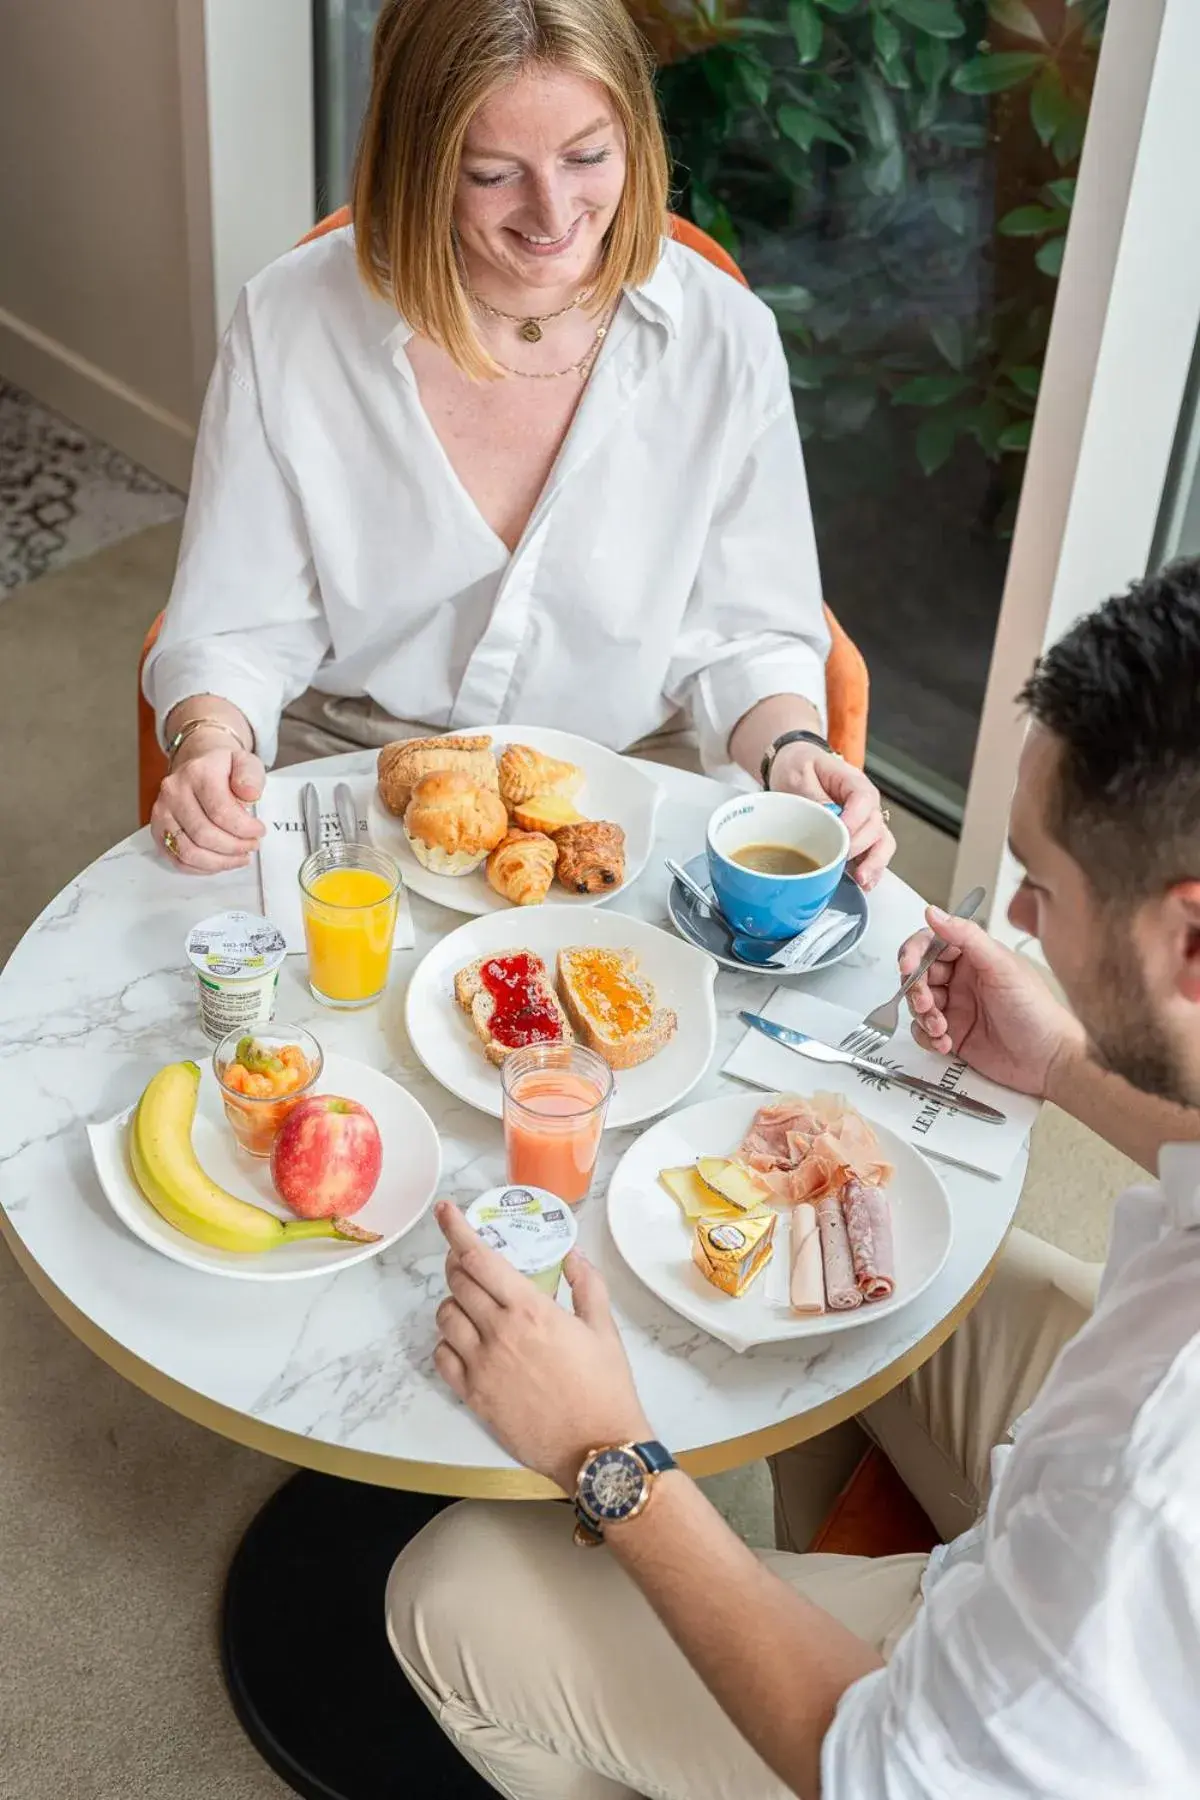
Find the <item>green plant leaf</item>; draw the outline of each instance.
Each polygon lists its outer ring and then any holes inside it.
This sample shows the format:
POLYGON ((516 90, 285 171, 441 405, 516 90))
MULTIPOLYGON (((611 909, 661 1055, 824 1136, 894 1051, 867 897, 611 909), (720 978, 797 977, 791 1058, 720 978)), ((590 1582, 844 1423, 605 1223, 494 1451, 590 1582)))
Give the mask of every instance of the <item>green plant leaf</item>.
POLYGON ((1024 395, 1031 398, 1036 397, 1040 386, 1041 369, 1032 365, 1012 365, 1004 368, 1002 372, 1017 390, 1024 395))
POLYGON ((966 24, 954 0, 891 0, 891 10, 908 23, 931 36, 947 39, 957 39, 966 33, 966 24))
POLYGON ((957 435, 957 424, 954 414, 937 413, 923 419, 918 427, 915 438, 916 455, 926 476, 934 474, 948 461, 953 452, 957 435))
POLYGON ((781 21, 752 18, 741 18, 726 21, 726 28, 736 35, 756 35, 786 38, 791 35, 789 26, 781 21))
POLYGON ((783 284, 779 285, 757 287, 755 291, 760 299, 774 310, 800 313, 809 310, 815 303, 815 297, 810 289, 797 284, 783 284))
POLYGON ((1040 142, 1045 146, 1049 145, 1061 129, 1070 122, 1074 111, 1073 104, 1065 92, 1059 70, 1052 64, 1048 64, 1036 80, 1030 98, 1030 118, 1040 142))
POLYGON ((1048 276, 1057 277, 1061 270, 1066 240, 1065 236, 1059 236, 1050 239, 1040 246, 1036 254, 1035 261, 1038 268, 1048 276))
POLYGON ((949 68, 950 56, 946 40, 924 36, 916 46, 914 59, 917 72, 924 85, 931 90, 936 90, 944 79, 949 68))
POLYGON ((1061 231, 1066 223, 1066 216, 1062 209, 1049 209, 1036 204, 1019 207, 1004 215, 997 223, 997 229, 1000 234, 1011 237, 1038 236, 1050 231, 1061 231))
POLYGON ((786 345, 785 351, 791 386, 802 391, 816 391, 823 387, 826 376, 834 365, 833 359, 801 353, 786 345))
POLYGON ((898 54, 902 41, 900 30, 888 13, 881 10, 873 10, 871 18, 873 36, 876 49, 883 62, 887 63, 898 54))
POLYGON ((1053 140, 1053 150, 1056 159, 1061 166, 1072 164, 1078 157, 1082 148, 1086 126, 1086 112, 1076 101, 1070 100, 1071 113, 1064 120, 1053 140))
POLYGON ((803 150, 808 151, 816 140, 826 141, 837 145, 850 152, 852 147, 845 137, 830 123, 810 108, 791 102, 785 102, 776 112, 776 122, 781 132, 803 150))
POLYGON ((1028 449, 1031 440, 1032 420, 1022 420, 1010 425, 1000 432, 998 439, 998 447, 1003 451, 1024 451, 1028 449))
POLYGON ((1042 54, 1030 52, 994 52, 974 57, 962 64, 953 74, 951 84, 957 91, 966 94, 982 95, 1010 89, 1024 83, 1045 66, 1046 58, 1042 54))
POLYGON ((736 62, 737 75, 747 95, 756 106, 765 106, 770 94, 773 70, 757 50, 748 48, 737 53, 736 62))
POLYGON ((958 236, 964 235, 967 230, 969 221, 966 205, 960 196, 952 192, 943 192, 934 195, 932 203, 934 211, 941 223, 958 236))
POLYGON ((1043 44, 1047 42, 1044 31, 1030 6, 1023 0, 989 0, 988 11, 990 18, 998 25, 1015 35, 1043 44))
POLYGON ((932 373, 918 376, 900 385, 892 395, 893 404, 928 407, 939 406, 957 398, 970 386, 967 376, 957 373, 932 373))
POLYGON ((860 112, 865 132, 870 143, 879 152, 886 153, 899 143, 899 135, 895 104, 884 87, 872 73, 865 70, 860 73, 860 112))
POLYGON ((692 216, 697 224, 733 255, 740 251, 740 241, 727 207, 693 174, 689 193, 692 216))
POLYGON ((869 193, 880 199, 888 199, 900 193, 905 186, 906 162, 902 146, 897 141, 874 160, 867 160, 862 163, 862 180, 869 193))
POLYGON ((788 19, 801 65, 808 65, 815 61, 820 54, 823 40, 824 27, 813 0, 789 0, 788 19))
POLYGON ((859 382, 831 391, 827 396, 823 410, 826 429, 834 436, 848 435, 861 430, 876 408, 878 396, 873 384, 859 382))
POLYGON ((1068 210, 1073 206, 1077 184, 1075 178, 1069 177, 1062 177, 1046 184, 1046 190, 1055 200, 1059 205, 1068 210))
POLYGON ((947 318, 936 321, 930 328, 930 337, 944 359, 956 371, 962 372, 966 359, 966 351, 962 326, 956 318, 947 318))
POLYGON ((837 15, 846 15, 856 10, 859 4, 859 0, 816 0, 816 4, 825 11, 837 15))
POLYGON ((988 140, 986 124, 981 123, 973 123, 950 121, 930 126, 929 135, 950 147, 980 149, 986 147, 988 140))

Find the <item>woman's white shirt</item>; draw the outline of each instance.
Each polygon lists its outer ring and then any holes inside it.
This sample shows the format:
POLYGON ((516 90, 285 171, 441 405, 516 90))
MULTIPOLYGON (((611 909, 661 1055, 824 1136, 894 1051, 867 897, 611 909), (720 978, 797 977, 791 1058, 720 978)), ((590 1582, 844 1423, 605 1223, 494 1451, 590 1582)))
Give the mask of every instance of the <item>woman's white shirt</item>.
POLYGON ((393 715, 450 730, 517 721, 564 728, 623 750, 684 712, 695 729, 706 768, 722 769, 732 728, 761 699, 784 692, 809 698, 823 715, 827 644, 812 518, 782 345, 770 310, 726 274, 671 240, 648 283, 627 291, 558 459, 514 553, 485 522, 452 468, 423 408, 405 346, 412 330, 359 280, 349 226, 287 254, 248 283, 223 341, 203 412, 180 561, 163 630, 146 666, 145 689, 161 724, 176 703, 203 692, 224 696, 247 716, 265 761, 274 759, 280 711, 310 685, 333 695, 368 695, 393 715))

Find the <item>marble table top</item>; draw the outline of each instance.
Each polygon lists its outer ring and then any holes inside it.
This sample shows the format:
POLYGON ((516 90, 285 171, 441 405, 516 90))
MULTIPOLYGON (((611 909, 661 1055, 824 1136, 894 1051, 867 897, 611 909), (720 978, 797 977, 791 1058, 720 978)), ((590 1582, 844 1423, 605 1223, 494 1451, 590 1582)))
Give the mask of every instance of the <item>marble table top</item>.
MULTIPOLYGON (((442 1239, 431 1219, 375 1260, 326 1278, 268 1285, 213 1279, 172 1263, 129 1234, 109 1209, 92 1169, 84 1125, 127 1107, 165 1061, 208 1055, 182 946, 189 925, 223 907, 259 908, 254 871, 215 878, 191 878, 162 860, 144 830, 115 847, 61 893, 30 928, 0 978, 0 1223, 23 1268, 58 1314, 97 1352, 146 1390, 224 1434, 290 1461, 388 1485, 443 1493, 533 1495, 546 1487, 516 1468, 442 1385, 432 1367, 435 1307, 444 1292, 442 1239)), ((907 1309, 848 1334, 736 1354, 669 1311, 625 1268, 607 1234, 603 1196, 607 1176, 636 1133, 607 1132, 594 1196, 580 1209, 580 1246, 603 1269, 649 1415, 661 1436, 698 1474, 734 1466, 824 1429, 893 1385, 935 1347, 1000 1248, 1019 1197, 1025 1158, 999 1183, 942 1165, 956 1223, 952 1251, 940 1277, 907 1309)), ((362 1013, 332 1014, 310 999, 301 956, 289 957, 282 976, 277 1019, 309 1026, 327 1048, 383 1068, 422 1101, 443 1137, 442 1191, 464 1201, 505 1178, 501 1124, 452 1099, 422 1068, 405 1035, 402 1000, 422 951, 462 918, 413 896, 417 950, 398 955, 384 1002, 362 1013)), ((896 945, 921 921, 919 897, 890 874, 872 898, 871 928, 848 959, 811 982, 815 992, 865 1011, 892 991, 896 945)), ((693 856, 721 790, 699 776, 656 766, 667 796, 659 816, 661 855, 693 856)), ((720 1026, 715 1062, 685 1104, 737 1087, 718 1072, 741 1032, 736 1010, 763 1004, 771 978, 723 973, 716 979, 720 1026)), ((637 882, 609 904, 667 928, 665 870, 658 855, 637 882)), ((337 759, 337 773, 369 769, 370 755, 337 759)))

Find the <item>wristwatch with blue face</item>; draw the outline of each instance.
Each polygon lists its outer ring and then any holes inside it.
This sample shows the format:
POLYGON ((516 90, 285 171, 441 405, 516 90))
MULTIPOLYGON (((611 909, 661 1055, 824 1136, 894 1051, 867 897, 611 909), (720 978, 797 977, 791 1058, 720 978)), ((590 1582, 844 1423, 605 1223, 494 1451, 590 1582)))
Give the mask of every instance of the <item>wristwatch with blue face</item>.
POLYGON ((635 1518, 647 1507, 657 1476, 678 1466, 664 1446, 656 1441, 602 1447, 589 1451, 577 1479, 575 1495, 575 1542, 582 1547, 595 1547, 603 1543, 605 1526, 635 1518))

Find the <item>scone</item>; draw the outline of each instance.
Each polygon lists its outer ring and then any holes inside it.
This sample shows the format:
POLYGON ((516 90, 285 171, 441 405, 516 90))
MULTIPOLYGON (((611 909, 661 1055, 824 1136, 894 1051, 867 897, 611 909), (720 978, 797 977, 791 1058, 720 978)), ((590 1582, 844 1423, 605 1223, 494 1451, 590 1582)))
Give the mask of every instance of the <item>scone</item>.
POLYGON ((481 785, 497 789, 498 773, 490 735, 468 736, 450 734, 442 737, 399 740, 385 746, 378 756, 378 788, 382 804, 395 815, 402 818, 417 782, 433 772, 453 770, 469 775, 481 785))
POLYGON ((416 783, 404 814, 404 830, 415 856, 432 873, 454 876, 466 875, 479 867, 508 831, 508 814, 496 790, 459 771, 440 771, 425 776, 416 783))
POLYGON ((577 795, 584 783, 584 771, 576 765, 550 757, 524 745, 510 744, 501 752, 498 771, 501 796, 510 808, 539 795, 554 794, 570 800, 577 795))
POLYGON ((620 826, 605 820, 568 825, 554 832, 554 840, 559 852, 556 877, 563 887, 574 893, 598 893, 620 886, 625 876, 625 834, 620 826))

